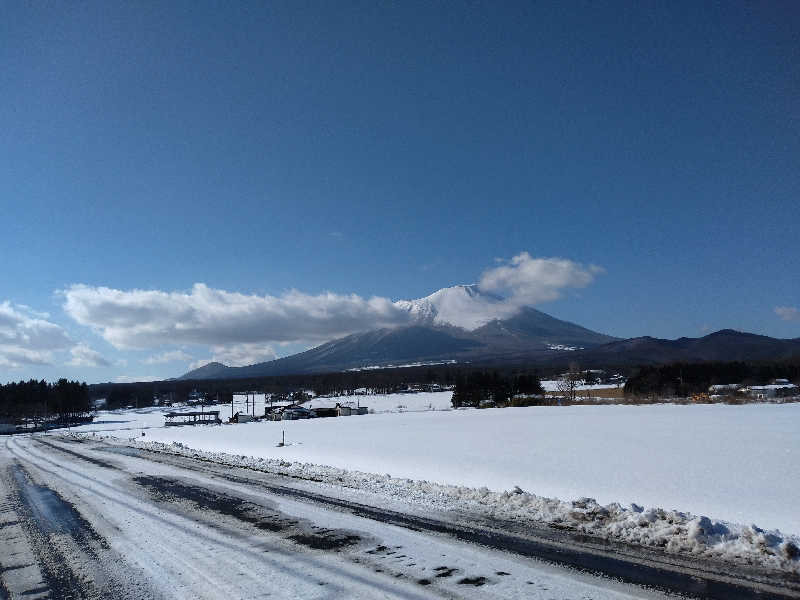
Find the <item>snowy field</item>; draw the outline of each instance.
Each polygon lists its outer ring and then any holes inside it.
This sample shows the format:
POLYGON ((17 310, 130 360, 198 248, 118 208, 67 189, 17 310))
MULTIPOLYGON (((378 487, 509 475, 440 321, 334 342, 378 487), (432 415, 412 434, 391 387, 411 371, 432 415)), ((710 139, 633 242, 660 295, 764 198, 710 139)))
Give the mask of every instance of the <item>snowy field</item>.
MULTIPOLYGON (((119 437, 145 437, 146 441, 178 442, 195 449, 318 464, 404 478, 503 491, 518 487, 537 495, 569 500, 590 496, 603 504, 615 502, 678 510, 795 534, 800 532, 800 516, 795 500, 800 494, 800 404, 755 404, 738 406, 721 405, 577 406, 391 413, 299 421, 250 423, 239 425, 163 428, 162 409, 101 413, 95 423, 75 430, 103 432, 119 437), (285 430, 287 447, 275 447, 285 430)), ((410 396, 389 396, 385 404, 409 404, 410 396)), ((377 396, 361 397, 367 406, 380 406, 377 396)), ((223 404, 221 417, 228 417, 223 404)))

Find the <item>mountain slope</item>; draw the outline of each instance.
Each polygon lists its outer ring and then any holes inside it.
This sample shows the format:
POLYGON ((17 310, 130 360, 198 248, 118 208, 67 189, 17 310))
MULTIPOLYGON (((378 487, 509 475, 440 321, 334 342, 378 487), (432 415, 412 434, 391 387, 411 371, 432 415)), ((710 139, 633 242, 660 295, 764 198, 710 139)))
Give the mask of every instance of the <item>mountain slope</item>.
POLYGON ((192 379, 214 379, 227 377, 226 372, 231 368, 219 362, 211 362, 203 366, 193 370, 181 377, 181 378, 192 379), (191 378, 187 376, 191 374, 191 378))
POLYGON ((556 345, 579 346, 588 347, 607 343, 618 340, 611 336, 595 332, 570 322, 561 320, 529 307, 523 307, 518 314, 504 320, 494 319, 471 333, 478 338, 488 343, 509 345, 513 338, 527 346, 537 343, 547 346, 556 345))
POLYGON ((800 356, 800 339, 780 339, 727 329, 716 332, 700 338, 681 338, 674 340, 653 338, 647 336, 617 341, 575 353, 574 358, 579 361, 593 363, 636 364, 673 362, 779 360, 800 356))
POLYGON ((447 329, 415 325, 396 329, 384 329, 355 334, 331 341, 301 353, 267 362, 241 367, 228 367, 209 369, 207 365, 183 375, 181 379, 194 379, 250 377, 302 373, 339 371, 359 367, 436 360, 444 357, 448 360, 482 347, 481 343, 467 337, 459 337, 447 329))

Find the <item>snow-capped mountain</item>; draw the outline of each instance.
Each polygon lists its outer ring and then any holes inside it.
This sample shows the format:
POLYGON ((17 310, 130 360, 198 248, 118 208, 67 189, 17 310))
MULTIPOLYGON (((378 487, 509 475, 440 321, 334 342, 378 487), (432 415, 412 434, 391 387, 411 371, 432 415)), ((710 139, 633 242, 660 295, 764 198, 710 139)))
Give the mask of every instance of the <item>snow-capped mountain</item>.
POLYGON ((418 300, 401 300, 394 303, 397 308, 409 312, 407 325, 355 333, 291 356, 243 367, 229 367, 219 363, 212 363, 183 375, 182 379, 242 378, 292 374, 319 373, 414 363, 452 362, 478 364, 560 364, 572 359, 589 364, 637 364, 681 360, 758 360, 790 357, 800 351, 800 340, 781 340, 726 330, 697 339, 659 340, 648 338, 621 340, 553 317, 528 306, 518 306, 498 296, 481 291, 476 285, 459 285, 439 290, 418 300))
POLYGON ((426 297, 415 300, 395 302, 395 306, 408 312, 411 318, 406 326, 357 333, 331 341, 301 353, 268 362, 242 367, 228 367, 216 364, 185 374, 183 378, 254 377, 269 375, 333 371, 393 364, 432 361, 485 362, 529 362, 552 357, 560 346, 589 348, 612 342, 615 338, 589 330, 573 323, 560 320, 530 307, 517 306, 496 295, 483 292, 475 285, 460 285, 442 289, 426 297))
POLYGON ((501 297, 481 291, 477 285, 458 285, 441 289, 426 297, 414 300, 402 300, 395 302, 395 305, 409 312, 415 324, 422 325, 450 325, 472 331, 496 319, 505 319, 518 313, 520 307, 511 305, 501 297))

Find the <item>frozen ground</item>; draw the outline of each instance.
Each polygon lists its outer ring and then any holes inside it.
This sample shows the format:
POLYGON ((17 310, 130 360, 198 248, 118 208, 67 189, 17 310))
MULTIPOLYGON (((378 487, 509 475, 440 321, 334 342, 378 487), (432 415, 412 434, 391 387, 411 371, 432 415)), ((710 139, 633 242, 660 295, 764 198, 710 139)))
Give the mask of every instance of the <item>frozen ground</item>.
MULTIPOLYGON (((795 500, 800 493, 800 435, 800 404, 755 404, 739 406, 717 405, 586 406, 416 412, 368 415, 304 421, 268 422, 215 427, 143 429, 147 441, 182 444, 207 451, 318 464, 381 475, 498 491, 520 489, 533 494, 569 501, 588 496, 603 504, 614 502, 683 511, 731 522, 794 533, 800 532, 800 519, 795 500), (274 446, 285 430, 287 447, 274 446)), ((79 428, 88 431, 106 427, 120 437, 142 437, 131 423, 160 425, 156 411, 100 416, 99 423, 79 428)))

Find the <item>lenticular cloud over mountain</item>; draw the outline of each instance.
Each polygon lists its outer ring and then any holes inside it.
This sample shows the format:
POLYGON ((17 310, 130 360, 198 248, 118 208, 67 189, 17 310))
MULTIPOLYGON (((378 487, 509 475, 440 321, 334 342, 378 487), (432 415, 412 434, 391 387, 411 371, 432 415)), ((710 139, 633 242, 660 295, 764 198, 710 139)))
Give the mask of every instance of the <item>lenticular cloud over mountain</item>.
POLYGON ((504 264, 484 272, 479 284, 448 287, 418 300, 393 301, 382 297, 364 298, 355 294, 344 295, 329 292, 313 296, 294 290, 279 296, 246 294, 210 288, 206 284, 197 283, 187 292, 169 292, 157 290, 124 290, 75 284, 64 291, 64 311, 78 323, 90 327, 117 348, 150 348, 168 344, 191 344, 230 348, 237 344, 254 344, 325 341, 359 332, 416 324, 452 326, 473 330, 493 320, 511 318, 524 306, 557 299, 568 288, 585 287, 603 270, 594 266, 585 267, 570 260, 558 258, 534 258, 524 251, 504 264))

